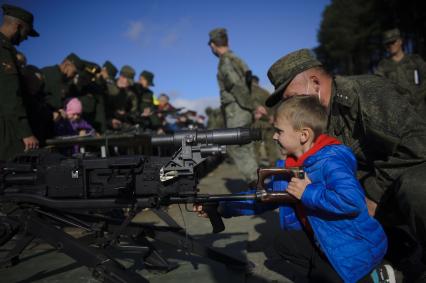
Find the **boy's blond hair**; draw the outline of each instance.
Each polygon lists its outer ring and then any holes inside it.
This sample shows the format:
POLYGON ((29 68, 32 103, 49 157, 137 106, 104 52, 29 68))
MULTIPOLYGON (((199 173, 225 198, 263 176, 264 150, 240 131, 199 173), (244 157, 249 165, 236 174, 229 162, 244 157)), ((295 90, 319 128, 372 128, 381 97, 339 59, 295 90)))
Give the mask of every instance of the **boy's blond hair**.
POLYGON ((314 140, 321 134, 326 132, 328 116, 326 108, 323 106, 321 104, 318 97, 314 95, 296 95, 287 99, 281 103, 278 107, 275 112, 275 119, 282 117, 288 120, 295 130, 300 130, 305 127, 312 129, 314 133, 314 140))

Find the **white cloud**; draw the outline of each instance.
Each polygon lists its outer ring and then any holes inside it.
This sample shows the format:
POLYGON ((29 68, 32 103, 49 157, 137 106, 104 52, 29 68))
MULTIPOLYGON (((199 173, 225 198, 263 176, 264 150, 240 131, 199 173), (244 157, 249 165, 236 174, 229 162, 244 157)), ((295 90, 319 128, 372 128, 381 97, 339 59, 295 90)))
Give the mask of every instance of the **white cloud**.
POLYGON ((172 31, 168 33, 161 39, 161 43, 163 47, 170 47, 174 45, 178 40, 179 39, 179 35, 177 31, 172 31))
POLYGON ((124 34, 124 36, 134 41, 137 41, 142 38, 141 37, 142 34, 145 30, 145 26, 142 21, 132 21, 128 23, 127 29, 124 34))
POLYGON ((183 39, 185 35, 191 27, 191 21, 187 18, 180 18, 175 22, 171 25, 164 25, 160 23, 154 22, 148 22, 141 19, 127 22, 126 29, 123 34, 127 38, 134 42, 139 43, 145 46, 148 45, 155 44, 155 46, 160 46, 166 48, 174 47, 177 43, 183 39))
POLYGON ((191 27, 191 22, 189 18, 184 17, 179 19, 171 26, 162 28, 162 35, 160 40, 163 47, 173 47, 183 36, 191 27))

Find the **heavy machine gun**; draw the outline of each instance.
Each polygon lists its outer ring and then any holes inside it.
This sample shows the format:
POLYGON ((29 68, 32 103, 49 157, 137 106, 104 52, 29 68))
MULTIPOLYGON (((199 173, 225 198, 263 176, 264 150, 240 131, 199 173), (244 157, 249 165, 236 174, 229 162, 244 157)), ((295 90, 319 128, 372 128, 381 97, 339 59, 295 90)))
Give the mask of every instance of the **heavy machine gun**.
POLYGON ((216 208, 219 201, 254 199, 262 201, 278 201, 295 202, 293 198, 285 193, 268 193, 263 187, 264 179, 271 175, 283 174, 290 178, 304 173, 297 169, 291 170, 275 168, 259 170, 258 193, 251 195, 215 195, 199 194, 197 187, 197 166, 203 162, 207 156, 224 153, 227 144, 243 144, 260 139, 260 132, 250 129, 237 128, 205 131, 186 131, 167 136, 152 136, 152 145, 173 147, 177 149, 173 157, 143 156, 120 156, 108 158, 84 157, 66 158, 58 154, 41 150, 32 152, 16 157, 14 161, 2 164, 0 168, 0 199, 3 206, 13 205, 12 209, 0 216, 0 246, 18 234, 22 237, 0 264, 12 264, 17 262, 20 254, 36 236, 42 239, 93 270, 93 276, 107 282, 148 282, 138 274, 127 270, 111 256, 111 251, 124 250, 139 251, 144 261, 144 266, 167 271, 176 268, 164 258, 146 238, 147 237, 179 246, 186 239, 191 241, 192 252, 210 257, 231 267, 245 268, 246 263, 196 243, 173 220, 158 209, 159 213, 171 227, 165 231, 152 225, 136 224, 131 221, 144 208, 160 208, 165 205, 184 203, 212 203, 207 212, 213 225, 213 232, 221 232, 225 228, 216 208), (87 231, 87 235, 82 239, 77 239, 64 232, 61 228, 69 226, 76 227, 87 231), (122 213, 122 216, 112 216, 111 211, 122 213))

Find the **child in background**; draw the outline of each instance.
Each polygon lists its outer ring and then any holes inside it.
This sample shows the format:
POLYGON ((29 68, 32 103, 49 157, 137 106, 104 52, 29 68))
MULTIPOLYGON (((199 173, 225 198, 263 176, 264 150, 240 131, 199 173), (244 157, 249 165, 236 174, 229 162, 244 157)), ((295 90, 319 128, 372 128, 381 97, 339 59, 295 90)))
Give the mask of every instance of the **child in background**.
POLYGON ((77 98, 71 98, 66 104, 65 111, 60 111, 61 115, 55 118, 55 132, 56 136, 80 136, 95 135, 95 130, 88 122, 81 118, 82 110, 82 106, 81 101, 77 98))

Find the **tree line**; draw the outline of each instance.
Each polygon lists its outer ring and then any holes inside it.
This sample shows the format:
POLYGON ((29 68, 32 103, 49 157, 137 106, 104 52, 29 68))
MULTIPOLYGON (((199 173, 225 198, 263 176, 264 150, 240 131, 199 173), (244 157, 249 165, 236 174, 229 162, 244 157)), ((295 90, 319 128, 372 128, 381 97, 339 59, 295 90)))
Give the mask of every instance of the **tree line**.
POLYGON ((397 27, 401 30, 404 41, 404 46, 406 51, 420 54, 424 59, 426 54, 426 1, 418 0, 332 0, 323 12, 322 20, 318 34, 319 45, 314 50, 320 60, 324 63, 326 68, 332 72, 347 75, 367 73, 372 72, 377 63, 385 54, 385 49, 382 43, 382 35, 383 31, 397 27))

